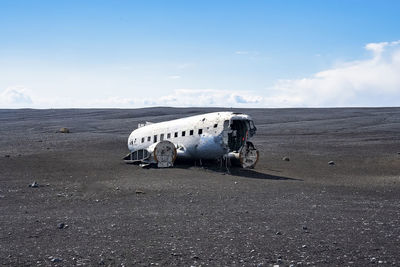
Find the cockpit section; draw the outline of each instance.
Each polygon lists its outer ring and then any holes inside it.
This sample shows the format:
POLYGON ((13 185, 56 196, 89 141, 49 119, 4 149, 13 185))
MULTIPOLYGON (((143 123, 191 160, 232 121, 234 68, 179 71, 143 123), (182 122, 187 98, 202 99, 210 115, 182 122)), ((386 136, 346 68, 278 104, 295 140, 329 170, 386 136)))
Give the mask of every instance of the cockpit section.
MULTIPOLYGON (((256 130, 256 129, 252 120, 244 120, 232 119, 229 126, 230 130, 228 133, 228 146, 231 152, 237 152, 242 148, 244 144, 246 144, 247 139, 255 134, 256 130)), ((228 124, 226 120, 225 125, 228 124)))

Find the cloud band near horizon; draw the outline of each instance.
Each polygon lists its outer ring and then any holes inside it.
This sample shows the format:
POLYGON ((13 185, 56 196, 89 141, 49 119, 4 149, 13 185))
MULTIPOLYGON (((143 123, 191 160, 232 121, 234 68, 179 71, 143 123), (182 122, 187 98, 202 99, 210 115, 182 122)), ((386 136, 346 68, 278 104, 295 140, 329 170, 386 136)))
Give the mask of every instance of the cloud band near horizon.
POLYGON ((42 95, 38 95, 28 87, 22 86, 11 86, 0 92, 0 108, 135 108, 155 106, 195 107, 259 107, 272 108, 295 107, 352 107, 356 106, 369 107, 399 106, 400 100, 400 41, 371 43, 365 45, 365 49, 371 52, 371 57, 365 60, 345 62, 337 66, 316 73, 308 77, 300 79, 279 80, 271 87, 265 89, 265 94, 256 94, 248 88, 242 91, 233 91, 226 89, 221 90, 215 89, 177 89, 158 98, 128 98, 124 96, 117 96, 99 99, 50 98, 42 95))

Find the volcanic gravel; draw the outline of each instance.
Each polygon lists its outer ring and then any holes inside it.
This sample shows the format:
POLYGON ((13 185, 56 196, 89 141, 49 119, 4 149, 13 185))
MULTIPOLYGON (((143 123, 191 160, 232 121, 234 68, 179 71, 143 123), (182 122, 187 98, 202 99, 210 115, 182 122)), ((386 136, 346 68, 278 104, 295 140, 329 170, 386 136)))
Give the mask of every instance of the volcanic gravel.
POLYGON ((231 167, 229 173, 214 162, 207 162, 202 166, 189 162, 180 163, 169 169, 143 169, 136 165, 125 164, 121 158, 128 153, 127 138, 138 122, 149 121, 156 122, 227 109, 205 108, 150 108, 140 109, 0 110, 0 264, 16 266, 36 265, 41 266, 101 265, 122 266, 274 266, 321 266, 325 265, 354 266, 378 265, 383 266, 400 266, 400 108, 275 109, 234 109, 252 116, 258 130, 253 142, 260 151, 260 160, 255 169, 248 170, 231 167), (60 128, 67 128, 69 132, 61 133, 60 128))

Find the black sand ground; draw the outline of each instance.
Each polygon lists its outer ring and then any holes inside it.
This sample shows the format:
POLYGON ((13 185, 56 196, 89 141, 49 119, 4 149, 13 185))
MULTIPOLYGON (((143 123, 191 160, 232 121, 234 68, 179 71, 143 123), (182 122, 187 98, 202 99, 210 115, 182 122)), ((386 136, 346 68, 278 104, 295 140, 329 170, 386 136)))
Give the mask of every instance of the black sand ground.
POLYGON ((260 162, 254 170, 231 169, 231 176, 211 166, 205 168, 183 165, 168 169, 142 169, 137 166, 124 164, 121 159, 127 152, 127 137, 140 121, 160 121, 213 111, 217 109, 188 109, 154 108, 134 110, 0 110, 0 262, 5 265, 21 266, 26 265, 126 265, 242 266, 335 265, 346 266, 383 265, 400 265, 400 108, 360 109, 262 109, 240 110, 253 116, 258 131, 254 141, 261 152, 260 162), (69 127, 70 134, 55 133, 60 127, 69 127), (35 189, 27 186, 34 181, 41 185, 35 189), (289 157, 291 161, 282 161, 283 156, 289 157))

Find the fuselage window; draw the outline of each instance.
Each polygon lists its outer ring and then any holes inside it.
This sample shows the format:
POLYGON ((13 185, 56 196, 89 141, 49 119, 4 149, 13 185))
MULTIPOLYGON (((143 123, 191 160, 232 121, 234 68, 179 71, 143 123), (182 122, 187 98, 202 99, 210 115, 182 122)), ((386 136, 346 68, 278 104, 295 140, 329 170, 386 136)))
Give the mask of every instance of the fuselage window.
POLYGON ((137 139, 135 137, 134 142, 135 144, 137 139))
POLYGON ((229 124, 229 120, 225 120, 224 123, 224 129, 228 129, 229 124))
POLYGON ((193 135, 194 131, 195 130, 190 130, 190 135, 193 135))
POLYGON ((154 143, 158 142, 157 141, 157 135, 154 135, 154 143))
POLYGON ((203 131, 202 129, 198 129, 198 134, 201 135, 203 131))
POLYGON ((149 142, 151 141, 151 137, 149 135, 147 138, 148 143, 149 142))
POLYGON ((161 134, 160 137, 160 141, 163 141, 164 139, 164 134, 161 134))
POLYGON ((174 135, 175 138, 179 137, 178 136, 178 132, 175 132, 174 135))
POLYGON ((144 143, 145 138, 143 137, 141 140, 142 143, 144 143))
POLYGON ((182 137, 186 136, 185 135, 185 131, 182 131, 182 137))
POLYGON ((171 137, 171 133, 168 133, 167 135, 167 139, 170 139, 171 137))
POLYGON ((214 128, 217 128, 218 124, 214 124, 214 128))

